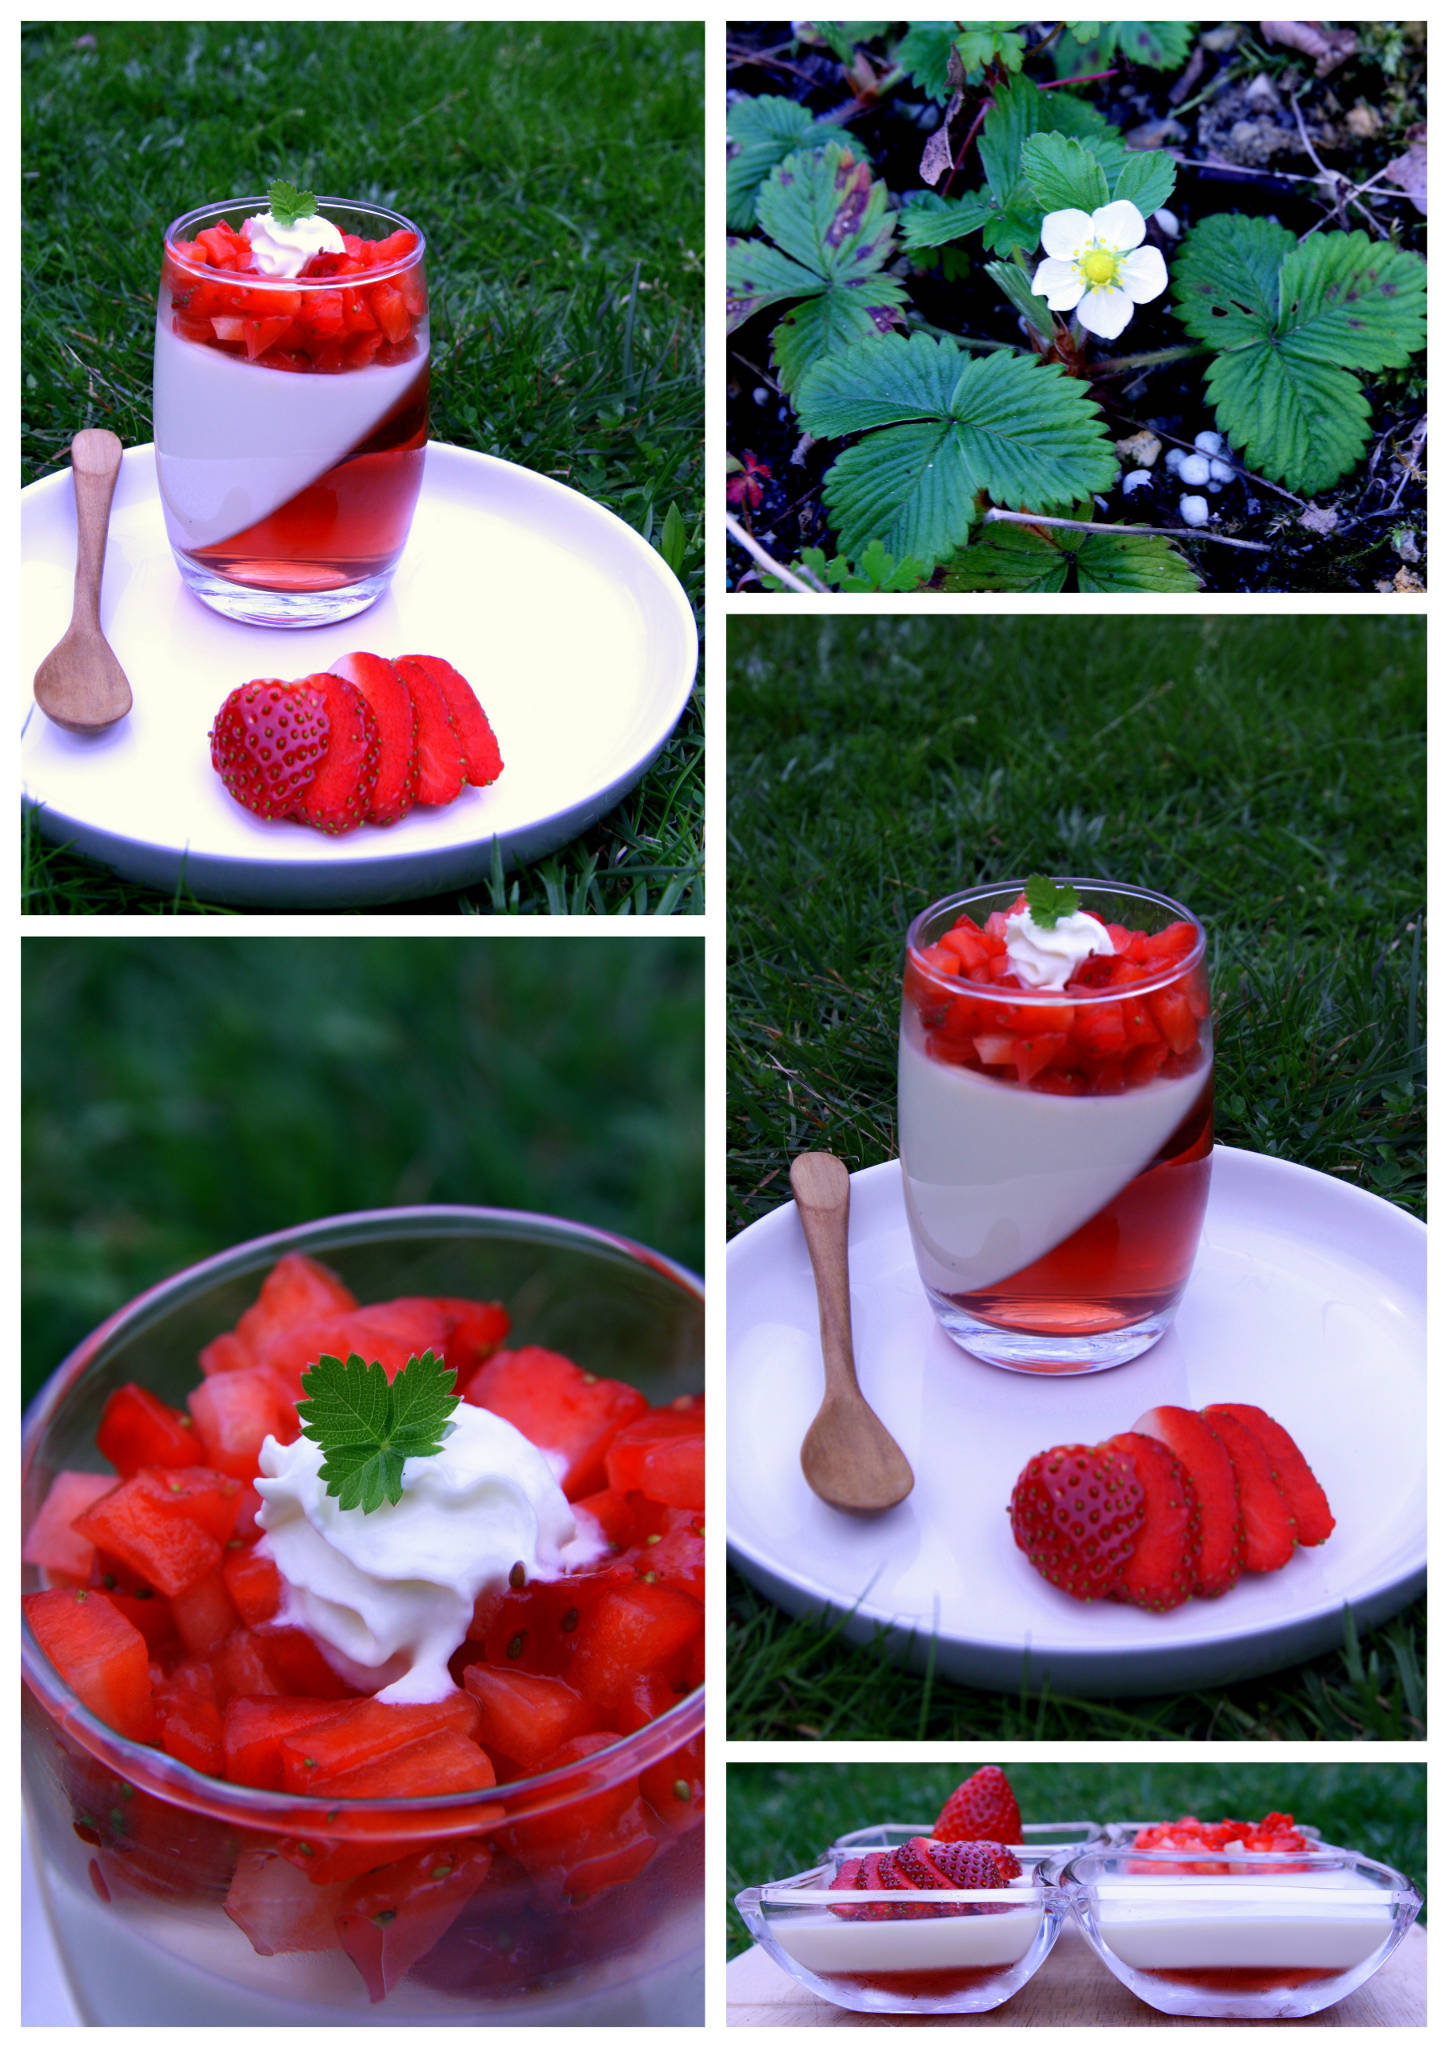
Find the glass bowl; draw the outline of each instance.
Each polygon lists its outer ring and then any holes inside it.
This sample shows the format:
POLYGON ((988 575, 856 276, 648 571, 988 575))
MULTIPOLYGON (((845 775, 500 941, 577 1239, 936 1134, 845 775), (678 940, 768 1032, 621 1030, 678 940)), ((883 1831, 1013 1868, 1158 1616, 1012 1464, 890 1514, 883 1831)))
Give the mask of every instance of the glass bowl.
MULTIPOLYGON (((206 1776, 152 1747, 120 1737, 80 1703, 22 1627, 24 1786, 31 1840, 57 1946, 81 2020, 92 2025, 700 2024, 703 2014, 702 1686, 647 1726, 563 1770, 449 1798, 336 1802, 249 1789, 206 1776), (610 1818, 638 1812, 638 1780, 672 1773, 700 1793, 667 1824, 648 1806, 625 1854, 610 1859, 610 1818), (373 1861, 372 1844, 387 1845, 383 1867, 339 1886, 314 1874, 373 1861), (509 1853, 540 1838, 560 1844, 556 1867, 509 1853), (338 1911, 373 1930, 339 1946, 338 1911), (568 1861, 585 1835, 590 1868, 584 1884, 568 1861)), ((322 1259, 366 1302, 410 1293, 506 1300, 518 1337, 587 1361, 591 1370, 632 1381, 656 1404, 703 1386, 703 1285, 682 1267, 621 1237, 546 1217, 489 1209, 425 1207, 340 1216, 241 1245, 161 1283, 106 1320, 59 1368, 31 1406, 24 1430, 23 1519, 27 1532, 57 1470, 102 1470, 94 1433, 106 1396, 129 1379, 176 1403, 195 1382, 199 1349, 236 1322, 281 1254, 301 1251, 322 1259)))
POLYGON ((851 2011, 886 2014, 959 2014, 987 2012, 1003 2004, 1037 1972, 1056 1941, 1068 1904, 1039 1871, 1005 1895, 999 1890, 955 1890, 913 1894, 904 1905, 899 1891, 832 1893, 828 1887, 837 1865, 833 1860, 806 1872, 740 1892, 735 1904, 757 1942, 785 1972, 829 2003, 851 2011), (889 1917, 864 1917, 871 1906, 881 1907, 889 1917))
POLYGON ((1144 2003, 1164 2014, 1221 2019, 1288 2019, 1308 2016, 1332 2007, 1377 1972, 1400 1943, 1421 1908, 1422 1898, 1406 1876, 1348 1851, 1231 1855, 1194 1851, 1090 1850, 1064 1866, 1059 1883, 1084 1934, 1105 1966, 1144 2003))

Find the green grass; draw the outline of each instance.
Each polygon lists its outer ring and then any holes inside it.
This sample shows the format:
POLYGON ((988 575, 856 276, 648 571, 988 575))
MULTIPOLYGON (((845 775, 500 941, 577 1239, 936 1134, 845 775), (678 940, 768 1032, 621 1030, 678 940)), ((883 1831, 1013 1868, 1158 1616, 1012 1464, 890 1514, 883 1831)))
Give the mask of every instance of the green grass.
MULTIPOLYGON (((680 575, 698 616, 702 614, 703 47, 699 23, 353 23, 224 23, 32 23, 23 34, 22 482, 66 466, 70 439, 84 425, 110 426, 127 445, 149 441, 152 332, 161 235, 171 217, 204 199, 261 190, 275 177, 397 206, 424 224, 433 247, 433 437, 524 464, 603 502, 657 546, 670 505, 678 505, 686 537, 680 575)), ((703 701, 698 692, 671 742, 632 798, 553 858, 454 895, 395 908, 477 912, 696 912, 702 909, 703 701)), ((32 844, 26 853, 24 909, 41 913, 160 912, 208 907, 131 888, 71 854, 32 844)))
MULTIPOLYGON (((1163 1819, 1191 1813, 1203 1818, 1255 1818, 1275 1808, 1319 1828, 1325 1840, 1358 1850, 1406 1874, 1423 1890, 1427 1869, 1425 1773, 1421 1764, 1250 1762, 1216 1759, 1208 1763, 1005 1763, 1025 1821, 1163 1819)), ((750 1943, 731 1901, 740 1888, 809 1868, 833 1839, 871 1821, 932 1822, 950 1792, 978 1759, 945 1763, 731 1764, 728 1771, 728 1938, 731 1957, 750 1943)))
MULTIPOLYGON (((1079 617, 734 619, 730 634, 730 1229, 737 1230, 787 1199, 787 1163, 802 1148, 831 1148, 855 1170, 895 1156, 895 1025, 901 938, 913 913, 950 888, 1046 869, 1144 880, 1189 903, 1207 925, 1217 1019, 1217 1129, 1221 1142, 1293 1159, 1422 1213, 1425 1193, 1425 1054, 1421 941, 1425 898, 1424 641, 1421 620, 1328 619, 1079 617)), ((1425 1655, 1421 1604, 1359 1646, 1223 1692, 1112 1705, 972 1693, 905 1673, 880 1681, 880 1659, 816 1624, 791 1622, 737 1579, 730 1593, 731 1737, 927 1736, 1422 1738, 1425 1655)))
POLYGON ((234 1243, 329 1214, 414 1203, 449 1202, 545 1211, 633 1236, 698 1270, 703 1267, 703 942, 663 936, 653 941, 522 935, 487 938, 149 938, 22 941, 23 1196, 22 1381, 27 1398, 80 1337, 145 1286, 234 1243))

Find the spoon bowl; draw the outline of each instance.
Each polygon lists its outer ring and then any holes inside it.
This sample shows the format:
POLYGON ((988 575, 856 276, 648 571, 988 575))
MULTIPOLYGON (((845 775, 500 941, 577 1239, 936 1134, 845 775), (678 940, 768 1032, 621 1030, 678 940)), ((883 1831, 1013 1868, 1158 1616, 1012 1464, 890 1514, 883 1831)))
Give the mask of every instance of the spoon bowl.
POLYGON ((827 1152, 798 1155, 791 1166, 790 1179, 814 1274, 820 1310, 821 1347, 826 1381, 825 1398, 801 1446, 801 1468, 811 1489, 830 1506, 847 1513, 874 1514, 897 1505, 912 1491, 914 1480, 909 1463, 860 1391, 854 1363, 848 1280, 849 1173, 842 1161, 827 1152))
POLYGON ((133 698, 124 670, 105 638, 100 625, 99 604, 110 508, 123 452, 119 437, 105 429, 84 429, 74 437, 71 448, 77 522, 77 558, 72 618, 65 634, 37 668, 33 686, 36 703, 53 723, 78 734, 99 733, 129 713, 133 698))

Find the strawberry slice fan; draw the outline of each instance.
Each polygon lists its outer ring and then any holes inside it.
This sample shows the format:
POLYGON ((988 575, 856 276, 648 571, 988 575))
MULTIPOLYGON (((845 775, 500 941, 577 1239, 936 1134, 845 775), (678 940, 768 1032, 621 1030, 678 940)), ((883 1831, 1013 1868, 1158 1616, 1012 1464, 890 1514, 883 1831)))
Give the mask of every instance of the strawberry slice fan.
POLYGON ((393 827, 416 806, 439 807, 453 803, 466 787, 485 788, 497 780, 504 766, 495 734, 470 684, 449 662, 432 655, 412 655, 391 659, 361 651, 341 657, 329 670, 298 681, 255 680, 231 692, 219 711, 210 735, 212 764, 233 799, 265 819, 292 819, 332 836, 364 826, 393 827))

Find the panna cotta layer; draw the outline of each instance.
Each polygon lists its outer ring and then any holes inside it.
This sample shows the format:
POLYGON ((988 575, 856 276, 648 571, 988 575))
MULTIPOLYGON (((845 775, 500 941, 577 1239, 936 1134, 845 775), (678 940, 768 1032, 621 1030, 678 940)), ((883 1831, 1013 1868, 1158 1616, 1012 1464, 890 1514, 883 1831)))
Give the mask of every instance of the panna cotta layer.
POLYGON ((1105 1877, 1094 1883, 1096 1921, 1102 1941, 1128 1967, 1146 1970, 1209 1968, 1319 1968, 1342 1972, 1357 1968, 1376 1952, 1392 1928, 1395 1909, 1380 1887, 1356 1871, 1340 1870, 1259 1878, 1233 1875, 1219 1878, 1105 1877))
POLYGON ((1111 1096, 1067 1096, 1038 1091, 929 1058, 915 1007, 907 1001, 901 1027, 899 1061, 899 1139, 905 1200, 921 1274, 928 1285, 949 1296, 987 1288, 1042 1257, 1074 1233, 1146 1168, 1195 1107, 1211 1077, 1207 1064, 1184 1076, 1153 1081, 1111 1096))
POLYGON ((162 291, 156 332, 154 378, 154 426, 158 480, 173 543, 184 548, 205 548, 221 543, 267 517, 347 456, 402 405, 428 365, 428 323, 416 324, 416 351, 404 362, 328 374, 273 369, 186 339, 172 331, 169 296, 162 291))
POLYGON ((1012 1882, 1020 1903, 1007 1909, 888 1920, 849 1919, 829 1910, 791 1909, 771 1914, 770 1930, 781 1949, 802 1967, 818 1974, 929 1971, 953 1968, 1012 1967, 1026 1956, 1039 1932, 1043 1909, 1027 1878, 1012 1882))

